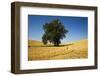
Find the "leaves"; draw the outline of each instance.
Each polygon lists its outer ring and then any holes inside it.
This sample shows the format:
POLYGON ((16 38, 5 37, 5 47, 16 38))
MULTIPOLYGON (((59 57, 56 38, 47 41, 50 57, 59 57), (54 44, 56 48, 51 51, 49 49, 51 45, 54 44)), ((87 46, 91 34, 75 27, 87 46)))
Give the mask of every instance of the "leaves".
POLYGON ((47 44, 48 40, 49 42, 54 44, 54 46, 59 46, 60 42, 61 44, 61 38, 62 40, 65 36, 66 38, 66 33, 68 33, 68 32, 67 28, 66 30, 63 24, 61 23, 59 19, 55 19, 57 20, 54 20, 48 23, 45 23, 43 26, 44 32, 45 32, 42 38, 42 42, 45 44, 47 44))

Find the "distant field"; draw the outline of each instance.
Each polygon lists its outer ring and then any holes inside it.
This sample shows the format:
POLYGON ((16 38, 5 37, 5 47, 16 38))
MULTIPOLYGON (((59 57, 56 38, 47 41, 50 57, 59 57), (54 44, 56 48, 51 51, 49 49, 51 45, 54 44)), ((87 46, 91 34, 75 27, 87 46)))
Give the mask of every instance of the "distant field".
POLYGON ((50 45, 45 46, 47 45, 43 45, 43 43, 38 41, 33 40, 29 40, 28 45, 28 60, 49 60, 64 59, 74 59, 87 58, 88 56, 88 42, 85 38, 84 40, 82 40, 75 42, 63 44, 58 47, 53 47, 55 46, 48 44, 50 45))

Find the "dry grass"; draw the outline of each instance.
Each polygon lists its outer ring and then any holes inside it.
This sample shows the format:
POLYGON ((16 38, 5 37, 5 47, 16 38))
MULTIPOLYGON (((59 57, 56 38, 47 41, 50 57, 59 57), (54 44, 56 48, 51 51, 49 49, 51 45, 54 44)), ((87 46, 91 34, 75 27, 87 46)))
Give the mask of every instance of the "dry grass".
POLYGON ((41 42, 37 41, 31 41, 33 40, 29 41, 28 56, 28 60, 49 60, 64 59, 72 59, 87 58, 88 56, 88 41, 86 40, 82 40, 80 41, 67 44, 61 45, 59 47, 55 47, 51 45, 47 46, 44 46, 41 42))

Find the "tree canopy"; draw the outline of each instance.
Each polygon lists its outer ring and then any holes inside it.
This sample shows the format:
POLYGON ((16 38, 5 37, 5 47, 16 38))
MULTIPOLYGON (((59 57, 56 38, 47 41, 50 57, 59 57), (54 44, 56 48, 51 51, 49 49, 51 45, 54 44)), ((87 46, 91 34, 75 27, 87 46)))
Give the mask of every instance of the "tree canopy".
POLYGON ((44 33, 42 37, 42 41, 45 45, 46 44, 49 42, 53 44, 55 45, 53 46, 59 46, 59 44, 60 44, 62 39, 66 37, 66 35, 68 32, 67 28, 66 30, 63 24, 61 23, 59 19, 56 19, 48 23, 46 23, 43 25, 44 33))

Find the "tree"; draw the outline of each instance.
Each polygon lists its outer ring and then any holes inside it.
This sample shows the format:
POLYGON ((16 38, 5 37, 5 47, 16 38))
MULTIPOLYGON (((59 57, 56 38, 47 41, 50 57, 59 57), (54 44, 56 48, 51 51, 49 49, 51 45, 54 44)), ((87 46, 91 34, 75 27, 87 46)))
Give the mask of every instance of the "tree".
POLYGON ((45 45, 46 43, 47 45, 48 41, 53 44, 55 45, 53 46, 59 46, 60 42, 61 44, 61 38, 62 40, 65 36, 66 38, 66 34, 68 31, 69 30, 65 29, 64 25, 61 23, 59 19, 56 19, 48 23, 46 23, 43 25, 44 33, 42 37, 42 41, 45 45))

